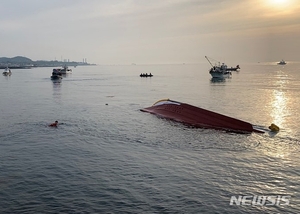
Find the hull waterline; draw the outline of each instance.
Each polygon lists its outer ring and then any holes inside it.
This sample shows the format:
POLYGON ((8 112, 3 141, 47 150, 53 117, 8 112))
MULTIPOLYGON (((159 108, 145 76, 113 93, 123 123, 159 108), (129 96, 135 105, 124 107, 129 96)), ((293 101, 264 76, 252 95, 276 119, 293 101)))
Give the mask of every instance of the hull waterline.
POLYGON ((210 72, 210 73, 213 79, 214 78, 222 78, 220 79, 224 78, 228 78, 232 75, 231 74, 230 72, 223 72, 225 73, 221 72, 210 72))
POLYGON ((147 108, 141 109, 141 111, 151 113, 159 116, 165 118, 173 120, 196 127, 201 128, 207 128, 227 131, 239 133, 247 133, 256 132, 263 133, 263 131, 257 130, 253 128, 252 124, 241 120, 230 117, 214 112, 194 106, 188 104, 170 100, 162 100, 157 102, 152 106, 147 108))
POLYGON ((51 80, 58 80, 62 79, 62 77, 57 75, 52 75, 51 78, 51 80))

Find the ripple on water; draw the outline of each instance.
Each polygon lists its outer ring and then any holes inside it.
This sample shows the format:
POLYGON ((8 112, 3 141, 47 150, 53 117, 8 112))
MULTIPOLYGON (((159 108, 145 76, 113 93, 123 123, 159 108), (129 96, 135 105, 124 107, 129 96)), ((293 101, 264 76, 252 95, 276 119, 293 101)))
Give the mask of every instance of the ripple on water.
MULTIPOLYGON (((118 66, 102 67, 83 67, 64 79, 58 85, 45 78, 50 73, 48 69, 35 69, 20 73, 3 82, 5 93, 1 93, 1 106, 0 161, 0 205, 2 213, 285 213, 299 213, 300 196, 298 191, 299 165, 298 157, 299 147, 297 122, 292 115, 297 115, 299 103, 297 84, 292 85, 279 81, 284 75, 272 77, 274 67, 269 67, 271 72, 257 65, 257 70, 245 67, 242 72, 221 84, 211 83, 208 71, 203 79, 198 70, 207 70, 205 66, 165 66, 118 66), (163 97, 168 97, 261 124, 279 121, 283 127, 277 135, 267 134, 237 134, 205 129, 197 129, 141 112, 138 110, 163 97), (279 194, 292 196, 290 205, 285 207, 247 206, 228 206, 231 195, 268 195, 279 194), (140 79, 135 73, 139 74, 143 69, 156 74, 154 79, 140 79), (49 128, 46 124, 58 119, 62 124, 57 128, 49 128), (275 109, 275 115, 269 109, 275 109), (179 85, 185 86, 178 90, 179 85), (279 82, 282 87, 278 89, 279 82)), ((282 71, 289 75, 288 71, 282 71)))

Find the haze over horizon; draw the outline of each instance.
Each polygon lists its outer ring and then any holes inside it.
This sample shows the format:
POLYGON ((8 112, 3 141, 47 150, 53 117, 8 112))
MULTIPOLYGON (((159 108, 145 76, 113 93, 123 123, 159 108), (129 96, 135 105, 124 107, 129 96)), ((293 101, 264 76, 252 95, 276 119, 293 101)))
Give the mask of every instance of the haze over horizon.
POLYGON ((66 0, 62 1, 54 0, 50 1, 30 0, 13 0, 7 1, 1 0, 0 26, 2 34, 0 56, 5 57, 24 56, 34 60, 53 60, 68 59, 72 61, 81 61, 87 58, 87 62, 101 64, 121 64, 186 63, 196 63, 205 61, 205 55, 222 61, 240 63, 240 62, 277 61, 284 59, 288 61, 299 61, 300 51, 300 4, 298 0, 174 0, 100 0, 66 0))

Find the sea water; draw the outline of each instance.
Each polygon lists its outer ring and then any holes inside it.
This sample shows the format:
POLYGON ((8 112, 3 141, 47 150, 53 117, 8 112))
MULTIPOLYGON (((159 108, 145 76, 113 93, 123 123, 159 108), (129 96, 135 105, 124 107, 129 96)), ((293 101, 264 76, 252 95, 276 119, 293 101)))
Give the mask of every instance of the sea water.
POLYGON ((80 66, 72 68, 73 72, 67 75, 59 82, 49 80, 53 68, 39 68, 19 70, 12 70, 12 76, 0 78, 1 91, 0 98, 0 213, 256 213, 300 213, 299 175, 300 171, 299 152, 300 63, 289 62, 283 66, 272 63, 251 63, 241 64, 241 70, 232 74, 231 78, 215 81, 210 78, 208 64, 140 65, 114 65, 80 66), (266 134, 237 134, 207 129, 193 128, 140 111, 141 108, 148 107, 158 100, 168 98, 207 109, 252 123, 258 128, 266 130, 266 134), (268 205, 230 204, 231 196, 275 196, 289 196, 289 204, 268 205), (268 127, 273 122, 281 128, 278 133, 269 132, 268 127), (140 78, 140 73, 153 73, 153 78, 140 78), (56 120, 61 124, 56 128, 47 126, 56 120))

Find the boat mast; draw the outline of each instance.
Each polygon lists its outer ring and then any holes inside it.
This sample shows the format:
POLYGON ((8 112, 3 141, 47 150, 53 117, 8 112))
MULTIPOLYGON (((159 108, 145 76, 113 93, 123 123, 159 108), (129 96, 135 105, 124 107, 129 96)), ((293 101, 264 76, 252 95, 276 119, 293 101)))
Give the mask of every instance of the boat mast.
POLYGON ((212 67, 214 67, 212 63, 210 61, 206 55, 205 57, 212 67))

